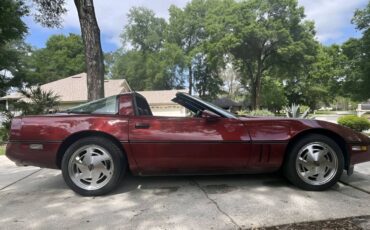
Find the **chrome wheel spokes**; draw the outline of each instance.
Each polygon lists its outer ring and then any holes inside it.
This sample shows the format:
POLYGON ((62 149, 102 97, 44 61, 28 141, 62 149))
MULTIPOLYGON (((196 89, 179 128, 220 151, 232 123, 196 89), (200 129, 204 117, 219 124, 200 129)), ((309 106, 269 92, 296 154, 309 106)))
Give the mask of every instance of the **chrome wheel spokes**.
POLYGON ((303 181, 312 185, 320 185, 324 184, 328 182, 336 175, 338 168, 338 159, 336 154, 332 148, 326 144, 322 142, 314 142, 306 145, 302 147, 298 153, 296 160, 296 169, 299 176, 303 181))
POLYGON ((70 159, 68 167, 69 175, 73 182, 79 187, 83 189, 90 190, 95 190, 101 188, 107 184, 113 176, 114 168, 113 161, 111 155, 103 148, 99 146, 95 145, 90 145, 82 147, 73 153, 70 159))

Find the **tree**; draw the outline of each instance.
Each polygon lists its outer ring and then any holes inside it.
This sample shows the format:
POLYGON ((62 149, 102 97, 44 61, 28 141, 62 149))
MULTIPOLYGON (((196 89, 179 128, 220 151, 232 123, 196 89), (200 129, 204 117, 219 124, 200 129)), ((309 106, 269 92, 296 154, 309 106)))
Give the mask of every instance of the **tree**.
POLYGON ((111 79, 113 76, 113 67, 116 60, 115 52, 108 52, 104 54, 105 68, 105 75, 107 79, 111 79))
POLYGON ((342 80, 343 82, 343 96, 350 96, 354 100, 366 100, 370 98, 370 92, 369 88, 370 82, 370 1, 366 8, 361 10, 356 10, 352 21, 356 26, 358 30, 362 31, 363 36, 358 39, 352 38, 345 42, 342 46, 343 54, 347 57, 347 62, 345 66, 347 70, 345 75, 342 80))
POLYGON ((368 30, 370 27, 370 0, 367 5, 364 9, 358 9, 355 11, 354 16, 352 19, 352 23, 356 25, 357 29, 362 30, 368 30))
POLYGON ((19 0, 2 0, 0 3, 0 73, 0 95, 5 95, 9 87, 18 83, 23 76, 22 65, 21 59, 25 51, 28 47, 22 42, 23 37, 27 32, 27 28, 25 24, 22 20, 22 17, 28 14, 28 9, 24 5, 23 1, 19 0))
POLYGON ((126 27, 124 32, 121 37, 122 37, 124 41, 129 41, 135 50, 141 51, 144 55, 149 52, 155 52, 160 50, 163 46, 164 38, 164 34, 166 30, 167 22, 162 18, 156 17, 153 11, 143 7, 134 7, 129 10, 128 16, 128 23, 126 27))
POLYGON ((24 36, 27 31, 27 27, 23 21, 22 22, 22 17, 28 14, 28 9, 24 6, 24 2, 20 0, 2 0, 0 3, 0 12, 1 10, 0 19, 0 46, 1 46, 10 41, 20 39, 24 36))
POLYGON ((193 0, 186 5, 183 9, 173 6, 169 8, 170 16, 168 30, 167 42, 177 46, 182 51, 183 61, 180 65, 184 70, 183 72, 186 77, 189 89, 189 94, 192 94, 194 90, 200 97, 207 99, 214 99, 221 90, 222 83, 221 74, 225 66, 222 53, 213 53, 209 43, 209 34, 206 28, 206 17, 213 4, 217 4, 217 1, 201 0, 193 0))
POLYGON ((285 95, 285 91, 282 82, 280 81, 267 76, 263 80, 262 88, 261 93, 261 103, 262 107, 268 109, 268 110, 273 112, 276 114, 289 103, 285 95))
POLYGON ((28 58, 30 71, 27 81, 32 84, 43 84, 60 79, 86 71, 83 41, 79 35, 69 34, 68 36, 62 35, 54 35, 49 38, 46 43, 46 47, 38 50, 34 50, 28 58))
POLYGON ((181 51, 177 46, 165 42, 165 36, 167 24, 164 19, 156 17, 153 11, 142 7, 135 7, 129 10, 128 19, 129 23, 127 24, 121 37, 124 43, 129 43, 133 47, 129 50, 122 49, 115 53, 115 62, 112 68, 112 78, 125 78, 134 90, 153 90, 178 88, 182 87, 183 83, 181 79, 182 65, 183 59, 181 51))
POLYGON ((182 69, 178 67, 177 63, 182 63, 181 51, 175 45, 174 47, 167 43, 164 49, 158 52, 151 52, 144 55, 141 51, 133 50, 123 52, 119 51, 115 53, 115 61, 112 67, 112 78, 119 79, 125 78, 133 89, 138 90, 161 90, 177 88, 183 88, 182 69))
MULTIPOLYGON (((80 23, 82 39, 85 47, 85 59, 87 74, 88 100, 95 100, 104 97, 104 76, 105 70, 104 61, 104 57, 101 46, 100 35, 100 30, 96 19, 93 0, 74 0, 75 5, 77 10, 80 23)), ((48 27, 57 27, 61 25, 61 17, 66 11, 65 6, 65 0, 32 0, 36 3, 36 7, 39 13, 37 14, 35 19, 45 26, 48 27)))
POLYGON ((44 114, 48 113, 51 109, 55 109, 59 104, 59 100, 60 96, 56 94, 52 91, 46 91, 42 90, 40 86, 36 86, 38 87, 27 88, 20 91, 24 97, 24 98, 20 99, 15 105, 16 108, 22 112, 22 115, 31 115, 44 114))
POLYGON ((281 0, 277 1, 269 0, 256 0, 242 1, 226 0, 220 2, 217 6, 212 8, 207 18, 207 29, 211 35, 211 41, 215 50, 231 54, 234 58, 234 64, 238 67, 242 77, 242 82, 245 88, 250 91, 252 108, 257 109, 260 105, 260 97, 262 80, 268 71, 277 66, 279 66, 280 71, 287 72, 295 68, 302 68, 302 60, 306 61, 310 59, 315 55, 316 45, 314 38, 313 24, 309 22, 303 22, 304 16, 304 11, 302 7, 298 7, 297 0, 281 0))
POLYGON ((342 80, 345 75, 345 67, 346 59, 342 53, 341 48, 337 45, 330 46, 318 46, 317 53, 313 62, 308 62, 306 66, 300 70, 297 74, 293 75, 294 77, 284 79, 286 84, 284 90, 290 104, 301 104, 309 106, 311 110, 319 109, 318 108, 321 103, 328 105, 336 96, 341 94, 341 88, 342 80))
POLYGON ((183 10, 174 6, 170 6, 170 18, 168 23, 162 18, 157 17, 152 10, 141 7, 135 7, 130 10, 128 16, 128 22, 121 37, 124 43, 122 49, 117 53, 112 70, 112 74, 114 78, 118 77, 127 79, 132 87, 137 90, 149 89, 151 90, 162 89, 183 88, 184 84, 188 83, 190 94, 194 89, 201 97, 214 98, 220 90, 222 83, 220 78, 222 54, 218 56, 208 52, 209 48, 207 44, 207 35, 205 31, 205 20, 208 2, 204 0, 193 0, 183 10), (130 45, 129 50, 125 49, 128 42, 130 45))
MULTIPOLYGON (((42 90, 40 86, 29 88, 24 88, 20 90, 20 91, 23 96, 24 97, 14 103, 14 109, 21 112, 21 115, 31 115, 46 114, 57 107, 60 103, 58 95, 51 91, 46 91, 42 90)), ((10 131, 11 126, 11 122, 15 115, 12 111, 5 111, 1 113, 5 119, 1 122, 2 128, 0 128, 0 140, 7 142, 10 131)))
POLYGON ((120 79, 125 78, 130 85, 131 88, 135 90, 143 90, 146 88, 145 83, 145 79, 147 78, 145 68, 143 57, 140 52, 136 51, 131 51, 123 52, 117 51, 115 54, 115 61, 112 67, 112 79, 120 79))
POLYGON ((237 70, 236 70, 232 64, 233 63, 229 61, 225 66, 225 68, 221 70, 220 76, 224 84, 223 89, 225 91, 229 98, 231 98, 235 100, 240 94, 241 85, 240 82, 240 75, 237 70))
POLYGON ((193 65, 194 73, 195 90, 198 94, 200 98, 210 101, 214 100, 221 91, 222 79, 220 78, 218 69, 211 66, 211 64, 208 59, 207 55, 203 54, 198 54, 195 58, 195 62, 193 65))
POLYGON ((168 42, 177 45, 182 50, 184 58, 183 58, 185 66, 187 69, 189 89, 189 94, 192 94, 193 86, 194 75, 193 62, 196 56, 199 55, 199 48, 202 42, 206 37, 205 25, 206 13, 208 9, 210 1, 200 0, 194 0, 188 3, 184 9, 181 9, 175 6, 171 6, 169 9, 170 16, 169 21, 168 38, 168 42))

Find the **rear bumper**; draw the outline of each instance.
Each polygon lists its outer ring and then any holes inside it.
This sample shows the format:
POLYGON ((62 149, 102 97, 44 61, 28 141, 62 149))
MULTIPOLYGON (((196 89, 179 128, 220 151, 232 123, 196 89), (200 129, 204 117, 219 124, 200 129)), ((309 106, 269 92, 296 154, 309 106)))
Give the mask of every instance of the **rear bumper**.
POLYGON ((61 143, 59 142, 46 142, 42 143, 38 142, 24 142, 18 141, 16 142, 8 142, 6 149, 6 156, 18 165, 26 165, 57 169, 58 168, 57 163, 57 154, 59 147, 61 143), (42 145, 42 149, 32 149, 30 146, 34 144, 42 145))

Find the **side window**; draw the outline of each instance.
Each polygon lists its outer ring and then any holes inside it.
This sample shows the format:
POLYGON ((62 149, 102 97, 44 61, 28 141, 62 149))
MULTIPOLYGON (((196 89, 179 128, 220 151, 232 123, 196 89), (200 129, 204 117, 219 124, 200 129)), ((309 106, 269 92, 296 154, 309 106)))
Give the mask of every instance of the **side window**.
POLYGON ((136 96, 136 103, 138 116, 152 116, 152 113, 149 105, 146 100, 142 97, 138 96, 136 96))

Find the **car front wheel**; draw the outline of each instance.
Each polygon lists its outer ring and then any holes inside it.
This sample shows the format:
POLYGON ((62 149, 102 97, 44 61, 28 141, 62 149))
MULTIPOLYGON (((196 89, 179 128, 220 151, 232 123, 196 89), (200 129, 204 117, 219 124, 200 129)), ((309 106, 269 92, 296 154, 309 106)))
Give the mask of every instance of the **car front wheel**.
POLYGON ((284 167, 284 173, 288 180, 298 187, 306 190, 319 191, 327 189, 334 185, 339 179, 343 171, 344 165, 344 159, 342 151, 336 142, 326 136, 317 134, 312 134, 301 139, 296 143, 294 145, 288 153, 284 167))
POLYGON ((85 196, 99 196, 110 192, 118 185, 122 176, 125 171, 125 164, 122 152, 115 144, 105 138, 95 137, 88 137, 79 140, 69 147, 63 157, 62 162, 62 171, 63 177, 67 185, 78 194, 85 196))

